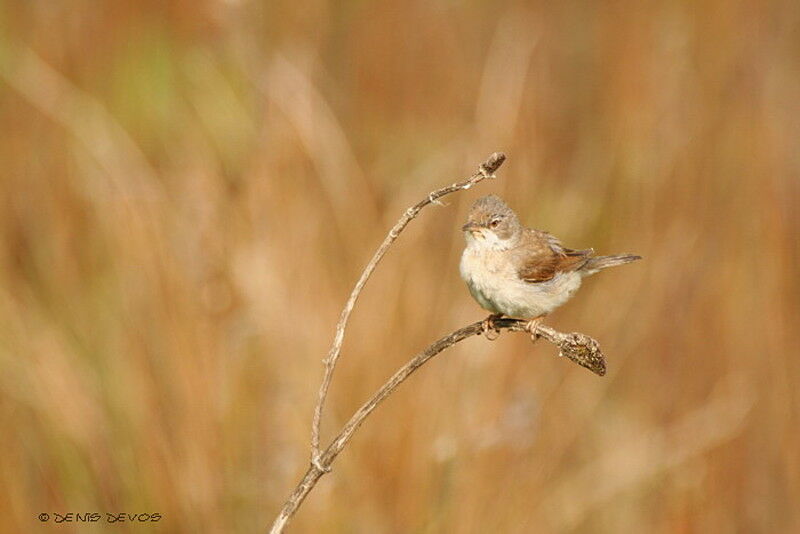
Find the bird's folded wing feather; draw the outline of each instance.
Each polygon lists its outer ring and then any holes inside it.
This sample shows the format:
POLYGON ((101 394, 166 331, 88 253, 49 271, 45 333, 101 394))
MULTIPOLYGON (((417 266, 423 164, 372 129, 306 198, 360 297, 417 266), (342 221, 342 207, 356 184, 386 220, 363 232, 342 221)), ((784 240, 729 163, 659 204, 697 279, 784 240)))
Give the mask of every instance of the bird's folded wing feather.
POLYGON ((563 247, 558 239, 546 232, 533 229, 525 229, 520 245, 515 249, 519 252, 518 261, 518 275, 524 281, 533 283, 546 281, 551 279, 559 272, 567 272, 579 269, 585 265, 588 259, 593 253, 593 249, 576 250, 563 247))

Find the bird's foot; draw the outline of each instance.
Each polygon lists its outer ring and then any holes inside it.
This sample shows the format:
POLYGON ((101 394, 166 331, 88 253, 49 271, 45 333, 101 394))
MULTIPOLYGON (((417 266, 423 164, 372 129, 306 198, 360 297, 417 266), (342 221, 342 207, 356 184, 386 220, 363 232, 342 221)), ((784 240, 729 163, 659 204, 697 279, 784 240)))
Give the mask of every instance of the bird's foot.
POLYGON ((544 314, 534 318, 529 321, 524 329, 530 333, 532 342, 535 343, 540 337, 536 330, 538 326, 542 321, 545 316, 544 314))
POLYGON ((487 340, 492 341, 496 340, 500 335, 500 331, 498 327, 493 323, 502 317, 502 314, 492 314, 485 319, 482 324, 482 330, 487 340))

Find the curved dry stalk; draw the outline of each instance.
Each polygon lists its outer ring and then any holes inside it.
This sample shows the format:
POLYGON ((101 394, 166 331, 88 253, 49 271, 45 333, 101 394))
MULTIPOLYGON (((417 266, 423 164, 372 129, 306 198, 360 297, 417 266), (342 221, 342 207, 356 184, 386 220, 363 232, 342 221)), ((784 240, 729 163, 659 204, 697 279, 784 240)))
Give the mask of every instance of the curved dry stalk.
POLYGON ((454 192, 467 189, 487 178, 494 178, 494 173, 502 164, 506 158, 503 153, 496 152, 491 155, 479 168, 475 174, 464 180, 431 192, 428 196, 413 206, 407 209, 398 221, 391 229, 365 268, 353 289, 342 311, 337 325, 334 339, 327 356, 323 361, 325 368, 324 376, 320 388, 312 422, 311 451, 311 463, 320 468, 320 429, 322 413, 336 364, 340 355, 344 334, 349 317, 364 286, 376 267, 390 247, 411 220, 413 220, 424 207, 432 203, 439 203, 439 198, 454 192))
MULTIPOLYGON (((364 421, 375 409, 388 396, 417 369, 439 353, 463 340, 486 332, 486 320, 476 322, 455 331, 439 339, 415 356, 395 373, 376 393, 355 412, 330 445, 320 456, 317 462, 312 462, 307 471, 286 502, 271 527, 270 534, 279 534, 283 532, 286 525, 321 477, 330 470, 330 466, 364 421)), ((542 324, 535 325, 531 331, 531 321, 507 318, 492 319, 492 326, 498 331, 505 330, 530 333, 534 341, 540 337, 560 347, 559 356, 564 356, 602 376, 606 371, 605 360, 596 340, 581 333, 562 333, 542 324)))
POLYGON ((335 367, 340 354, 346 325, 358 297, 370 276, 389 248, 408 224, 427 204, 440 203, 438 199, 450 193, 469 188, 487 178, 491 178, 505 160, 505 154, 495 152, 479 168, 477 172, 465 180, 431 192, 427 197, 408 209, 392 228, 362 273, 344 307, 336 327, 336 333, 325 362, 325 372, 319 392, 312 423, 311 460, 309 468, 280 511, 270 530, 271 534, 282 533, 286 525, 321 477, 330 470, 331 464, 347 444, 366 417, 410 375, 434 356, 451 346, 469 337, 489 332, 488 325, 498 332, 503 330, 528 332, 534 341, 540 337, 560 347, 560 356, 564 356, 602 376, 606 370, 604 358, 596 340, 579 333, 563 334, 543 325, 525 320, 495 317, 466 326, 438 340, 418 354, 396 372, 372 397, 357 410, 328 447, 322 452, 319 446, 321 417, 335 367))

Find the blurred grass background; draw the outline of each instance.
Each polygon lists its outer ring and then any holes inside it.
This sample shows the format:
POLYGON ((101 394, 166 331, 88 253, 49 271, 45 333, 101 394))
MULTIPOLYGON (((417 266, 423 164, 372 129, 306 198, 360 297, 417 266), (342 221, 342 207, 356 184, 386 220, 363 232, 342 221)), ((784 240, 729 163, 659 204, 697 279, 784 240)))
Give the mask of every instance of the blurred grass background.
POLYGON ((0 526, 3 532, 263 532, 307 465, 310 418, 328 346, 341 305, 369 256, 400 212, 430 190, 468 175, 493 150, 509 154, 498 180, 447 198, 448 207, 430 207, 409 227, 378 270, 356 307, 323 425, 326 438, 403 362, 435 338, 485 315, 470 298, 457 273, 464 213, 476 197, 493 192, 507 198, 528 224, 554 232, 570 247, 643 254, 645 261, 591 278, 573 301, 548 319, 556 329, 585 332, 601 340, 611 368, 604 380, 554 356, 554 348, 519 335, 469 340, 430 363, 375 413, 301 508, 289 531, 318 533, 739 532, 800 532, 800 360, 798 356, 800 189, 800 4, 794 1, 418 2, 208 0, 0 1, 0 362, 0 526), (70 512, 161 512, 159 525, 40 525, 37 513, 70 512))

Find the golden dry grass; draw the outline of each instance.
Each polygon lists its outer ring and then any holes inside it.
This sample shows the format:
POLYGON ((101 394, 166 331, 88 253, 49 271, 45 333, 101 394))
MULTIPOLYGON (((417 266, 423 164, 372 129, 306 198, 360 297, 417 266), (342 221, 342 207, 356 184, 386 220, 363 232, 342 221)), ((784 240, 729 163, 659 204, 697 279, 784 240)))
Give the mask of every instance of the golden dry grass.
POLYGON ((3 532, 262 532, 307 465, 310 418, 325 355, 340 308, 363 265, 399 212, 432 189, 466 175, 494 149, 509 154, 499 180, 449 197, 447 207, 431 207, 409 227, 370 282, 354 314, 323 427, 327 438, 394 369, 436 337, 483 316, 458 277, 459 227, 471 200, 490 191, 507 198, 529 224, 555 232, 570 246, 643 254, 645 261, 599 275, 548 322, 556 328, 586 332, 602 341, 611 370, 603 380, 554 356, 552 347, 510 334, 493 343, 475 338, 436 358, 377 411, 301 508, 290 531, 319 533, 738 532, 779 533, 800 531, 800 362, 798 358, 800 223, 800 4, 794 1, 544 2, 293 2, 219 1, 0 2, 0 357, 0 526, 3 532), (160 525, 39 525, 36 515, 43 512, 161 512, 160 525))

